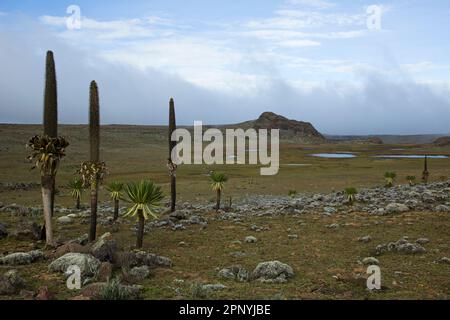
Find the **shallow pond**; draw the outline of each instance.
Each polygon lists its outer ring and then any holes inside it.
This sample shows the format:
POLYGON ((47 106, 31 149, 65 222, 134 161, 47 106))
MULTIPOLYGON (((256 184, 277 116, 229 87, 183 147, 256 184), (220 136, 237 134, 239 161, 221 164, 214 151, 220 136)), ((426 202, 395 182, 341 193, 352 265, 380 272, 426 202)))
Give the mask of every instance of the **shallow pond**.
POLYGON ((310 156, 321 158, 333 158, 342 159, 355 158, 356 156, 355 154, 347 153, 322 153, 318 154, 313 154, 310 156))

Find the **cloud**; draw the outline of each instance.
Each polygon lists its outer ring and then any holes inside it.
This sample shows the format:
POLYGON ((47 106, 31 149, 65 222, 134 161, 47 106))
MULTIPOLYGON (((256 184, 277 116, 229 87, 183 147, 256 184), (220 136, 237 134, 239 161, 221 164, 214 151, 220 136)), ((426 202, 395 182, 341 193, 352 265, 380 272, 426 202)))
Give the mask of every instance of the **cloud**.
MULTIPOLYGON (((367 61, 348 59, 306 58, 293 49, 279 50, 283 42, 323 40, 327 37, 338 37, 337 33, 348 31, 317 32, 314 39, 310 33, 292 30, 232 30, 228 32, 181 32, 177 26, 168 27, 174 34, 155 37, 147 35, 142 39, 131 36, 116 40, 104 40, 106 44, 93 38, 88 41, 72 34, 73 42, 68 40, 66 31, 59 21, 53 27, 27 19, 20 19, 15 22, 20 28, 0 22, 0 122, 37 123, 41 121, 45 50, 52 49, 55 53, 58 80, 60 119, 61 123, 87 123, 89 81, 95 79, 99 83, 103 123, 146 124, 165 124, 167 120, 167 106, 170 96, 176 100, 179 124, 192 124, 195 119, 211 124, 235 123, 258 117, 260 113, 270 110, 298 120, 311 121, 321 132, 340 134, 399 133, 432 133, 448 131, 448 119, 450 115, 450 86, 418 80, 408 74, 414 62, 408 66, 383 64, 375 65, 367 61), (258 32, 263 42, 251 42, 248 32, 258 32)), ((94 24, 88 29, 80 32, 83 37, 111 32, 118 24, 94 24)), ((422 63, 414 67, 432 68, 434 63, 422 63)), ((139 27, 140 23, 126 22, 132 28, 139 27)), ((305 46, 302 50, 315 47, 305 46)), ((308 43, 297 42, 301 46, 308 43)))
POLYGON ((320 9, 328 9, 336 6, 334 5, 336 4, 323 0, 287 0, 286 3, 292 5, 298 5, 320 9))

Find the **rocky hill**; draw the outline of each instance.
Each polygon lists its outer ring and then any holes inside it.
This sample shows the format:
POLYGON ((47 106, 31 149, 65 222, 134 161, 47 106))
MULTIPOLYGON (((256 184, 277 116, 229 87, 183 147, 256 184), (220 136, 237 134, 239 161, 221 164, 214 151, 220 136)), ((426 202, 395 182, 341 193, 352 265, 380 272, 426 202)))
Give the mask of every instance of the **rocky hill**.
POLYGON ((450 146, 450 137, 441 137, 434 141, 434 145, 441 147, 450 146))
POLYGON ((292 139, 300 142, 309 143, 318 143, 326 141, 325 137, 318 131, 314 127, 311 123, 294 120, 292 120, 272 112, 264 112, 257 120, 249 121, 235 125, 235 127, 246 129, 250 128, 259 129, 280 129, 280 135, 282 139, 292 139))

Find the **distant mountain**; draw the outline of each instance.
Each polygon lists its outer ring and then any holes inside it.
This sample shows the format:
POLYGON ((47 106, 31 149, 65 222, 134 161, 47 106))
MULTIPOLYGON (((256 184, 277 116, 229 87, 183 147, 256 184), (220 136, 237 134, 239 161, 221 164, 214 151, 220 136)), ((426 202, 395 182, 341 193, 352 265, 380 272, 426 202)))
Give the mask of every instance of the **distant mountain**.
POLYGON ((287 119, 287 118, 272 112, 264 112, 258 119, 237 124, 232 126, 246 129, 251 128, 258 129, 280 129, 280 135, 282 139, 290 139, 306 143, 318 143, 326 141, 325 137, 318 131, 314 127, 311 123, 287 119))
POLYGON ((444 137, 441 137, 435 140, 434 143, 437 146, 441 147, 450 146, 450 137, 448 136, 444 137))

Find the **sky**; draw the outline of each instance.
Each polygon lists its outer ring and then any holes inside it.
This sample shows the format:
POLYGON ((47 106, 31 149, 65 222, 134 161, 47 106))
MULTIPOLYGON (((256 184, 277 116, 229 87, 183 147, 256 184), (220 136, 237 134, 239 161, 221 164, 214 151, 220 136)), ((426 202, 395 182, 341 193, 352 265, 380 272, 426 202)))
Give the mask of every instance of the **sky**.
POLYGON ((106 1, 0 0, 0 123, 40 123, 42 118, 45 60, 46 50, 54 51, 58 79, 59 123, 76 124, 87 123, 89 84, 92 79, 98 82, 100 92, 102 123, 151 125, 168 123, 168 99, 175 98, 178 124, 189 125, 196 121, 212 124, 236 123, 258 118, 262 112, 271 111, 293 119, 310 122, 320 131, 327 134, 407 134, 450 133, 450 43, 447 38, 450 27, 450 3, 446 0, 397 0, 377 2, 362 0, 162 0, 106 1))

